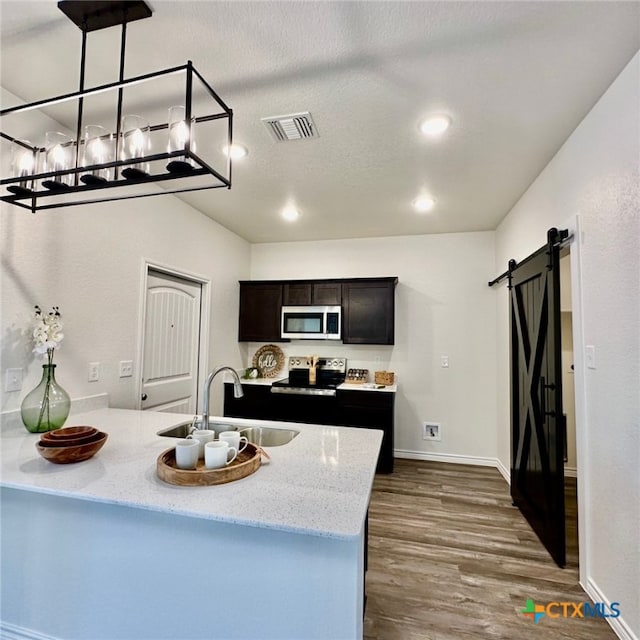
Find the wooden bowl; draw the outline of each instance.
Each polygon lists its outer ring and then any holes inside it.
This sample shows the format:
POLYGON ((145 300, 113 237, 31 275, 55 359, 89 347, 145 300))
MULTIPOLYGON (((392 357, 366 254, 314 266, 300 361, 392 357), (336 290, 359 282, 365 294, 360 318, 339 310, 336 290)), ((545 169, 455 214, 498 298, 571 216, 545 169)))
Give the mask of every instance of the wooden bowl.
POLYGON ((64 439, 84 438, 99 433, 97 428, 89 426, 73 426, 62 428, 47 432, 42 435, 42 439, 52 439, 54 440, 59 438, 64 439))
POLYGON ((96 429, 92 427, 70 427, 65 429, 60 429, 53 431, 43 433, 41 437, 41 443, 45 443, 57 446, 63 446, 78 445, 95 441, 96 437, 100 432, 96 429))
POLYGON ((108 434, 98 431, 93 437, 92 441, 80 444, 64 446, 56 446, 55 443, 41 441, 35 444, 39 454, 48 461, 58 464, 66 464, 83 461, 92 457, 100 450, 107 440, 108 434))

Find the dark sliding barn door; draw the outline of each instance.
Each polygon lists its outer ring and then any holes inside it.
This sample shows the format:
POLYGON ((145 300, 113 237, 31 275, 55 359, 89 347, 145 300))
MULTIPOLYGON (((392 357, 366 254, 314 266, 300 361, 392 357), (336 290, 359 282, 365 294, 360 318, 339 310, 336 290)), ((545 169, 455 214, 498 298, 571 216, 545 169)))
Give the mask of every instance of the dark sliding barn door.
POLYGON ((511 415, 512 446, 511 465, 511 493, 514 504, 520 509, 556 563, 561 567, 565 565, 564 441, 564 422, 562 404, 560 292, 559 271, 559 247, 561 235, 556 228, 548 231, 548 244, 519 264, 510 263, 511 415))

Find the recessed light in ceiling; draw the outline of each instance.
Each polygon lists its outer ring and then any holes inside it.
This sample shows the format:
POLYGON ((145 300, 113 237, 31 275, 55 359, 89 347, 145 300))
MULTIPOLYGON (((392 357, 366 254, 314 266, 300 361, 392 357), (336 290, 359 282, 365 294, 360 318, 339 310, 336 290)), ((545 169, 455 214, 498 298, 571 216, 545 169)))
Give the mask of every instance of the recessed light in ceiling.
POLYGON ((449 127, 451 123, 451 117, 444 115, 436 115, 425 119, 420 124, 420 131, 424 134, 430 137, 436 137, 442 135, 449 127))
POLYGON ((289 206, 282 210, 282 217, 286 220, 290 222, 297 220, 300 216, 300 213, 295 207, 289 206))
POLYGON ((246 157, 248 154, 248 149, 242 145, 235 143, 230 146, 225 145, 223 148, 223 152, 234 160, 240 159, 246 157))
POLYGON ((413 206, 415 210, 421 213, 425 213, 430 211, 434 208, 435 204, 435 199, 430 196, 420 196, 413 201, 413 206))

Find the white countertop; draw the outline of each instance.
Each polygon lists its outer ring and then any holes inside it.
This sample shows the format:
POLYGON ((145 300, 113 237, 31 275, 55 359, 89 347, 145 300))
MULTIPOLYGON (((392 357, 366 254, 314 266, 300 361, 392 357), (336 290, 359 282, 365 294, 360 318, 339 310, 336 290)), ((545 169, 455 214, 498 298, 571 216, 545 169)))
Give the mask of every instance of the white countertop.
POLYGON ((345 382, 337 387, 338 390, 360 391, 377 392, 390 392, 395 393, 397 390, 397 384, 389 385, 378 385, 374 383, 366 383, 358 384, 345 382))
MULTIPOLYGON (((373 383, 356 384, 350 383, 343 383, 337 387, 337 390, 350 390, 377 392, 397 392, 397 384, 389 385, 377 385, 373 383)), ((271 386, 273 383, 286 377, 287 376, 280 376, 276 377, 270 378, 241 379, 241 384, 256 385, 266 385, 271 386)), ((230 377, 225 379, 225 383, 231 383, 232 381, 230 377)))
POLYGON ((116 409, 101 409, 69 417, 65 426, 92 425, 110 434, 103 448, 91 460, 67 465, 53 464, 43 459, 36 450, 37 434, 30 434, 21 426, 3 427, 1 435, 1 486, 200 518, 241 525, 338 538, 351 538, 360 534, 368 506, 382 434, 375 430, 225 418, 215 418, 216 423, 268 426, 299 430, 300 434, 287 445, 265 448, 272 459, 250 476, 231 483, 206 487, 182 487, 164 483, 156 476, 156 459, 163 451, 171 447, 172 439, 158 436, 157 431, 191 419, 190 415, 116 409))

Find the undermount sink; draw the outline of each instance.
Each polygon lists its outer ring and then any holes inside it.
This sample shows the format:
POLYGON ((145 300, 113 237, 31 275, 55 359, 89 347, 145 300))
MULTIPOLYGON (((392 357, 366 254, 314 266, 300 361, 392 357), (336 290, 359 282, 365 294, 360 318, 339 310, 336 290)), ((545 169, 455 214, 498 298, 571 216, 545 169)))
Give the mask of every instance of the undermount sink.
MULTIPOLYGON (((299 430, 274 428, 266 427, 250 427, 248 428, 240 429, 240 433, 247 437, 248 441, 260 446, 268 447, 281 446, 289 443, 299 434, 299 430)), ((201 421, 194 422, 188 421, 169 428, 163 429, 156 434, 163 437, 185 438, 191 433, 194 423, 196 428, 200 428, 201 421)), ((217 423, 213 421, 209 421, 209 429, 214 430, 218 434, 223 431, 239 431, 238 425, 217 423)))
POLYGON ((292 441, 300 432, 292 429, 284 429, 264 427, 252 427, 239 430, 241 434, 247 437, 248 441, 259 446, 272 447, 285 445, 292 441))
MULTIPOLYGON (((157 435, 164 437, 186 438, 191 433, 193 426, 200 430, 202 422, 200 421, 188 421, 169 428, 164 429, 158 432, 157 435)), ((237 431, 238 427, 234 425, 218 423, 210 420, 208 428, 215 431, 217 434, 223 431, 237 431)))

